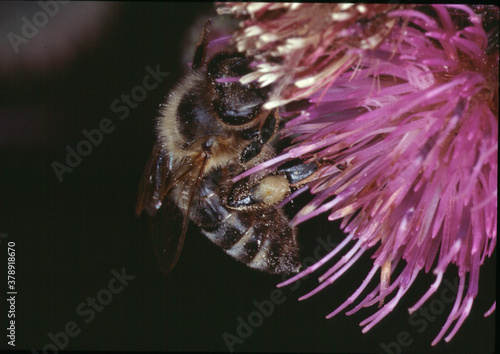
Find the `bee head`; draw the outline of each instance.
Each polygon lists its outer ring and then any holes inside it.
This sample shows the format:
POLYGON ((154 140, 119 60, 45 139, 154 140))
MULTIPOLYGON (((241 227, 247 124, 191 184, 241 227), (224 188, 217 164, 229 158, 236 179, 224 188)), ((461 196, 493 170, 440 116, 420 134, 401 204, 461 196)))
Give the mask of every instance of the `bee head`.
POLYGON ((249 65, 249 59, 242 54, 238 53, 231 54, 225 53, 219 53, 209 63, 207 69, 207 73, 213 85, 217 98, 213 102, 214 107, 218 117, 224 124, 232 126, 241 126, 250 123, 258 117, 267 98, 267 90, 260 89, 254 83, 242 84, 238 79, 252 71, 249 65))

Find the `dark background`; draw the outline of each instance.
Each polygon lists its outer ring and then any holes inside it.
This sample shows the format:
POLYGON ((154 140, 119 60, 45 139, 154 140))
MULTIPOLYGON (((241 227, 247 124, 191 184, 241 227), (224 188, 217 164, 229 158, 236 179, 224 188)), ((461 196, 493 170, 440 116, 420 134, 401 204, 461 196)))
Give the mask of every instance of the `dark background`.
MULTIPOLYGON (((154 142, 154 120, 160 103, 184 70, 180 59, 186 32, 198 13, 214 11, 208 4, 143 4, 127 3, 116 5, 104 28, 91 44, 79 49, 71 59, 56 61, 52 68, 36 71, 24 70, 21 64, 0 73, 0 202, 0 233, 8 235, 0 240, 0 306, 1 330, 0 348, 7 348, 5 290, 7 241, 16 242, 16 349, 42 349, 50 340, 47 335, 62 332, 69 321, 76 322, 81 332, 70 339, 66 349, 81 350, 228 351, 222 335, 226 332, 237 335, 238 317, 246 319, 256 308, 253 302, 267 300, 281 277, 262 274, 234 261, 204 237, 191 224, 179 263, 169 277, 164 277, 156 264, 145 221, 133 215, 139 180, 154 142), (65 164, 67 144, 74 149, 83 138, 82 130, 96 129, 106 116, 116 126, 88 156, 59 182, 51 165, 55 161, 65 164), (109 107, 113 101, 142 83, 146 66, 158 66, 170 75, 123 119, 109 107), (107 287, 114 269, 120 271, 136 277, 88 323, 75 311, 80 304, 107 287)), ((370 252, 332 286, 306 301, 298 302, 297 298, 315 287, 317 277, 311 277, 296 289, 284 288, 285 302, 275 306, 274 311, 250 336, 234 346, 235 351, 272 352, 383 352, 381 344, 396 341, 400 331, 409 332, 411 344, 402 352, 421 352, 488 353, 494 350, 495 316, 482 317, 495 299, 495 257, 488 259, 481 271, 479 295, 469 317, 451 343, 440 342, 434 349, 429 345, 443 325, 453 304, 447 304, 445 309, 424 327, 410 324, 407 309, 416 302, 434 280, 434 276, 422 274, 394 311, 365 335, 358 323, 375 312, 376 306, 347 317, 342 313, 330 320, 323 318, 356 290, 370 268, 370 252)), ((338 243, 343 239, 336 223, 328 223, 324 216, 300 226, 305 259, 318 245, 318 238, 338 243)), ((446 273, 450 283, 456 278, 456 269, 446 273)), ((444 291, 440 288, 432 299, 440 298, 444 291)))

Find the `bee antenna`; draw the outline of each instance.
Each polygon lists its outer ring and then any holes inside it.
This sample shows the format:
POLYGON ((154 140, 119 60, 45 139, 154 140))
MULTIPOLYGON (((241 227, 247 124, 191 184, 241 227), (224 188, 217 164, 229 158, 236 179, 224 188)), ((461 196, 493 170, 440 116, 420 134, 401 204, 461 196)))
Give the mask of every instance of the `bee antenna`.
POLYGON ((205 23, 204 28, 197 44, 197 45, 194 56, 192 65, 192 69, 199 69, 203 64, 205 58, 207 43, 208 31, 209 27, 212 23, 212 19, 208 19, 205 23))

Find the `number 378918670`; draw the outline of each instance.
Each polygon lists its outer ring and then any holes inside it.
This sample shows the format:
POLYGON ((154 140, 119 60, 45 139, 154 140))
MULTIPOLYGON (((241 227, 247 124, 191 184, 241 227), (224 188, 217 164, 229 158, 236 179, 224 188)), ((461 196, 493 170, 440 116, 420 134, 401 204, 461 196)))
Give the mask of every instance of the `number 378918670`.
POLYGON ((7 269, 8 279, 8 287, 10 291, 14 291, 15 289, 15 242, 10 241, 8 244, 7 252, 8 254, 7 262, 8 261, 7 269))

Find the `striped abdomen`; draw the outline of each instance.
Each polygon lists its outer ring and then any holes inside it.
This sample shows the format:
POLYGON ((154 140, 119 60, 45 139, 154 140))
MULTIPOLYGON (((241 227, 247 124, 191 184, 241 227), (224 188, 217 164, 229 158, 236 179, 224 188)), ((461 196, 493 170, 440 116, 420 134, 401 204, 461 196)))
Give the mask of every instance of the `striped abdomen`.
POLYGON ((230 181, 230 177, 220 173, 210 173, 200 184, 195 200, 190 210, 190 219, 201 228, 204 234, 213 242, 225 250, 229 255, 253 268, 272 273, 296 273, 300 266, 295 231, 289 224, 288 219, 280 208, 262 203, 257 203, 242 207, 232 208, 227 205, 228 191, 222 187, 230 181))

